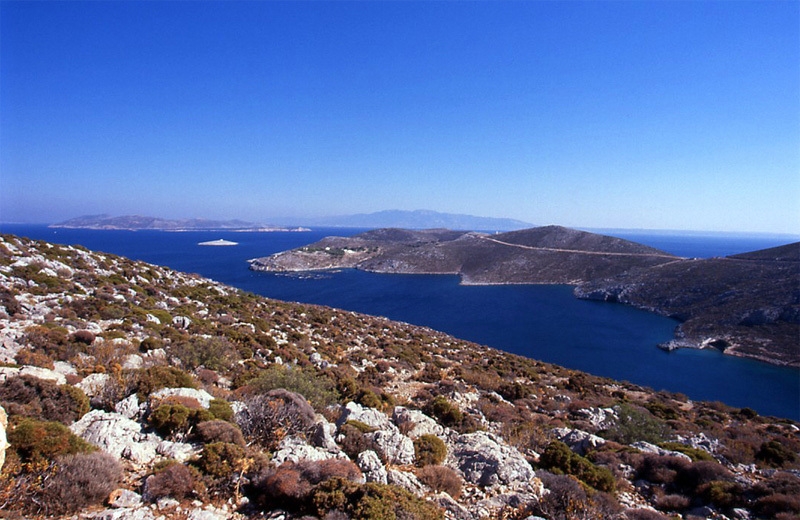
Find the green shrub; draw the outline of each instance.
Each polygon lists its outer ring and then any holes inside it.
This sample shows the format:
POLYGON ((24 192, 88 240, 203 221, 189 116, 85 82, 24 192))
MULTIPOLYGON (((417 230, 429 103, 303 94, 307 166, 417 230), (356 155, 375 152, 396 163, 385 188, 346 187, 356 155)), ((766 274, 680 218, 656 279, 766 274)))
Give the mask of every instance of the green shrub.
POLYGON ((226 421, 231 421, 234 414, 232 407, 228 401, 220 399, 213 399, 209 405, 208 411, 212 414, 214 418, 226 421))
POLYGON ((445 443, 440 438, 435 435, 430 434, 426 434, 414 439, 415 458, 416 464, 419 467, 430 465, 437 465, 443 462, 447 454, 447 449, 445 443))
POLYGON ((613 492, 617 486, 612 473, 607 468, 595 465, 587 459, 575 453, 565 444, 559 441, 554 441, 549 444, 540 458, 541 467, 557 473, 564 473, 574 476, 595 489, 606 492, 613 492))
POLYGON ((135 384, 137 392, 142 400, 155 391, 164 388, 198 388, 191 376, 191 375, 178 368, 169 366, 155 366, 137 370, 135 384))
POLYGON ((463 421, 463 414, 459 408, 448 400, 446 397, 440 395, 435 397, 429 404, 427 411, 439 420, 444 425, 452 427, 457 425, 463 421))
POLYGON ((245 455, 245 451, 242 447, 235 444, 223 442, 214 442, 216 443, 206 444, 200 457, 196 464, 200 470, 207 474, 218 478, 227 476, 232 472, 241 469, 241 462, 245 455))
POLYGON ((774 467, 781 467, 788 463, 794 462, 797 457, 793 452, 778 441, 772 440, 764 443, 760 446, 759 450, 756 454, 756 459, 761 462, 774 467))
POLYGON ((228 370, 238 358, 237 350, 225 337, 216 337, 204 338, 194 338, 190 341, 177 343, 169 349, 170 353, 181 360, 183 366, 193 370, 201 366, 213 370, 228 370))
POLYGON ((28 376, 10 378, 0 383, 0 404, 5 408, 9 415, 19 415, 47 421, 58 421, 69 425, 88 412, 90 407, 88 397, 79 388, 69 385, 59 385, 54 382, 28 376))
POLYGON ((189 419, 191 411, 188 407, 181 404, 161 404, 151 412, 148 418, 149 423, 163 436, 169 436, 187 429, 189 425, 189 419))
POLYGON ((337 401, 337 395, 334 384, 327 376, 312 369, 301 369, 297 367, 288 367, 284 365, 273 365, 247 384, 251 393, 264 393, 276 389, 284 389, 304 396, 315 409, 321 410, 337 401))
POLYGON ((622 403, 617 408, 617 414, 618 418, 614 426, 601 434, 608 439, 624 444, 631 444, 638 441, 643 441, 656 444, 664 441, 669 430, 666 424, 646 410, 627 403, 622 403))
POLYGON ((8 442, 16 452, 22 462, 30 462, 37 463, 52 460, 57 456, 93 452, 96 448, 71 432, 66 426, 59 422, 51 421, 40 421, 33 419, 24 419, 8 431, 8 442))
POLYGON ((337 513, 346 515, 353 520, 444 520, 444 513, 439 508, 403 489, 395 486, 375 483, 358 484, 339 478, 332 478, 316 487, 313 493, 313 501, 318 517, 323 517, 337 513))

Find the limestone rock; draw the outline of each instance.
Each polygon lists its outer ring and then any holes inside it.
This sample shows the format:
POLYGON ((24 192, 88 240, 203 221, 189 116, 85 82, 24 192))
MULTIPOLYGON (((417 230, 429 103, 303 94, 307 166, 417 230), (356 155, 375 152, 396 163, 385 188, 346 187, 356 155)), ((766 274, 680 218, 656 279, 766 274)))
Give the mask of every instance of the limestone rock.
POLYGON ((635 448, 642 452, 646 453, 655 454, 661 456, 673 456, 681 458, 691 462, 691 458, 687 455, 680 452, 665 449, 643 441, 639 441, 631 444, 631 447, 635 448))
POLYGON ((115 407, 115 411, 121 415, 129 419, 134 420, 142 413, 143 406, 139 403, 138 395, 134 393, 116 404, 115 407))
POLYGON ((94 373, 88 375, 76 385, 80 389, 89 397, 94 397, 102 393, 108 383, 110 382, 111 378, 108 374, 102 373, 94 373))
POLYGON ((356 462, 364 475, 367 482, 375 482, 383 484, 387 484, 387 471, 377 454, 371 450, 366 450, 359 454, 356 462))
POLYGON ((164 440, 159 443, 156 448, 156 452, 161 455, 168 458, 174 459, 180 462, 185 462, 199 454, 201 449, 188 443, 174 442, 164 440))
POLYGON ((458 468, 462 473, 466 481, 486 487, 502 484, 514 487, 527 487, 530 481, 535 475, 534 470, 521 453, 516 449, 504 443, 501 439, 490 433, 481 431, 477 432, 455 436, 448 441, 448 456, 445 464, 458 468))
POLYGON ((387 463, 404 465, 409 465, 414 463, 415 454, 413 442, 410 438, 400 433, 395 426, 395 429, 380 430, 364 435, 371 439, 378 452, 387 463))
POLYGON ((557 428, 552 431, 559 440, 569 446, 571 450, 579 455, 585 455, 591 449, 595 449, 605 444, 606 440, 600 437, 578 429, 561 428, 557 428))
POLYGON ((437 421, 420 411, 399 406, 394 409, 393 420, 398 427, 408 435, 412 439, 428 434, 435 435, 440 437, 444 435, 445 429, 437 421))
POLYGON ((140 506, 142 503, 142 496, 135 492, 127 489, 120 488, 113 491, 109 497, 108 502, 111 507, 116 508, 131 508, 140 506))
POLYGON ((310 435, 311 444, 316 447, 331 451, 336 451, 339 449, 335 441, 334 437, 336 426, 326 421, 320 421, 314 426, 310 435))
POLYGON ((452 520, 474 520, 479 517, 474 514, 457 502, 447 493, 441 492, 432 497, 431 501, 437 505, 445 511, 445 518, 452 520))
POLYGON ((156 520, 156 518, 151 510, 146 507, 140 507, 138 508, 130 508, 108 509, 94 513, 89 513, 80 516, 83 518, 94 520, 156 520))
POLYGON ((598 430, 609 428, 613 425, 617 417, 616 412, 611 408, 606 408, 592 407, 575 411, 575 415, 585 420, 598 430))
POLYGON ((7 441, 7 436, 6 432, 8 424, 7 415, 3 407, 0 405, 0 468, 1 470, 4 464, 6 451, 9 445, 7 441))
POLYGON ((298 437, 290 436, 284 438, 280 443, 271 460, 276 466, 288 461, 297 463, 302 460, 318 461, 336 458, 348 458, 343 452, 339 451, 334 452, 314 447, 310 445, 304 440, 298 437))
POLYGON ((153 461, 157 455, 156 449, 160 440, 156 435, 143 433, 139 424, 117 413, 106 412, 99 410, 93 410, 88 413, 70 427, 71 431, 88 442, 97 446, 106 452, 118 458, 127 458, 137 463, 148 463, 153 461))
POLYGON ((394 469, 387 469, 387 483, 401 487, 418 496, 423 496, 426 492, 426 488, 413 473, 401 471, 394 469))
POLYGON ((22 376, 26 375, 45 380, 52 381, 60 385, 66 384, 66 379, 65 375, 49 369, 32 366, 24 366, 19 369, 18 375, 22 376))
POLYGON ((346 422, 352 420, 362 422, 375 429, 380 430, 386 430, 397 429, 386 414, 374 409, 361 406, 360 404, 353 402, 348 402, 342 410, 341 416, 337 422, 337 428, 346 422))
POLYGON ((213 396, 204 390, 198 390, 190 388, 163 388, 152 393, 150 397, 150 402, 153 403, 157 402, 166 398, 175 396, 195 399, 203 408, 208 409, 211 401, 215 398, 213 396))

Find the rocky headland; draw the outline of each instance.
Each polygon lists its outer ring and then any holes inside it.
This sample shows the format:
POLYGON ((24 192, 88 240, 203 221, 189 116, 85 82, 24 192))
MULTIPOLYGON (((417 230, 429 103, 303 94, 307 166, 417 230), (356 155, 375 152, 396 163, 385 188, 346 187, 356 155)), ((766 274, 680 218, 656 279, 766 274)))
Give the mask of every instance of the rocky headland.
POLYGON ((700 259, 680 258, 650 247, 617 238, 555 226, 547 226, 493 235, 445 230, 414 231, 395 229, 374 230, 352 237, 329 237, 305 247, 250 261, 251 270, 294 271, 341 268, 352 268, 381 273, 458 274, 464 284, 574 284, 577 297, 632 305, 679 320, 675 340, 662 348, 717 348, 727 354, 747 357, 776 364, 800 367, 800 243, 726 258, 700 259))

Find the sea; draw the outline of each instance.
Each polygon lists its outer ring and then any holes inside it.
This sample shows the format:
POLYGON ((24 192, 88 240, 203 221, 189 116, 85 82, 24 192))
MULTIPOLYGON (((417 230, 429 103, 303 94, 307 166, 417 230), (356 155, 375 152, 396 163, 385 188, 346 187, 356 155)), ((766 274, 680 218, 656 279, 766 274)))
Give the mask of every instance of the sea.
MULTIPOLYGON (((201 275, 253 293, 281 300, 318 304, 384 317, 446 332, 457 337, 542 361, 648 387, 684 394, 694 400, 719 401, 731 406, 752 408, 761 414, 800 420, 800 370, 724 355, 714 350, 681 349, 667 353, 656 346, 672 338, 677 321, 624 305, 574 299, 571 287, 562 285, 460 286, 457 276, 373 274, 351 269, 318 273, 280 274, 249 271, 247 260, 305 245, 330 235, 349 236, 366 230, 350 228, 325 228, 304 232, 183 232, 53 229, 44 225, 0 224, 0 232, 63 244, 81 245, 93 250, 115 254, 201 275), (197 245, 201 242, 219 239, 237 242, 236 246, 218 247, 197 245)), ((757 250, 797 241, 800 237, 784 236, 605 230, 601 232, 646 244, 683 257, 708 258, 757 250)))

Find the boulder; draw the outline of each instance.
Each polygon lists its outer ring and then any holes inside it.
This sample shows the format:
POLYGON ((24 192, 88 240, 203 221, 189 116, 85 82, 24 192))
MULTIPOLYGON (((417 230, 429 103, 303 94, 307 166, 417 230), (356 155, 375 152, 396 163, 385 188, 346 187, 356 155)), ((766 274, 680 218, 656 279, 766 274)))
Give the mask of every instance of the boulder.
POLYGON ((153 513, 148 507, 139 507, 137 508, 131 508, 109 509, 93 513, 82 514, 80 518, 84 518, 94 520, 157 520, 153 513))
POLYGON ((179 328, 186 329, 191 325, 192 321, 191 319, 185 316, 177 316, 172 319, 172 324, 179 328))
POLYGON ((639 441, 631 444, 631 447, 635 448, 642 452, 646 453, 655 454, 661 456, 673 456, 681 458, 691 462, 691 458, 687 455, 677 451, 668 450, 643 441, 639 441))
POLYGON ((590 408, 580 409, 573 413, 578 417, 590 423, 596 430, 606 429, 614 425, 617 418, 616 412, 611 408, 606 408, 592 407, 590 408))
POLYGON ((456 501, 447 493, 441 492, 430 498, 431 501, 445 511, 445 517, 450 520, 474 520, 479 517, 475 515, 456 501))
POLYGON ((121 415, 129 419, 134 420, 143 412, 143 406, 139 403, 138 395, 134 393, 126 398, 118 402, 115 406, 115 411, 121 415))
POLYGON ((437 421, 418 410, 409 409, 398 405, 394 410, 392 419, 402 432, 404 432, 412 439, 428 434, 435 435, 441 437, 445 434, 444 427, 440 425, 437 421))
POLYGON ((395 426, 395 429, 379 430, 364 435, 371 439, 373 444, 383 460, 392 464, 409 465, 414 463, 415 457, 415 453, 413 441, 408 437, 400 433, 395 426))
POLYGON ((589 450, 593 450, 605 444, 606 440, 600 437, 578 429, 560 428, 554 428, 553 432, 559 440, 569 446, 571 450, 579 455, 585 455, 589 450))
POLYGON ((387 484, 387 471, 377 454, 371 450, 367 450, 358 454, 356 463, 361 470, 367 482, 375 482, 383 484, 387 484))
POLYGON ((117 413, 107 412, 100 410, 93 410, 86 414, 81 419, 70 426, 70 430, 75 434, 106 452, 118 458, 126 458, 138 463, 145 464, 153 461, 157 456, 156 448, 161 440, 155 435, 142 433, 140 424, 117 413))
POLYGON ((513 488, 528 487, 530 481, 535 475, 534 470, 521 453, 515 448, 508 445, 498 437, 488 432, 481 431, 473 433, 457 435, 448 440, 448 455, 445 464, 458 468, 468 482, 486 487, 502 484, 508 485, 513 488))
POLYGON ((101 394, 111 379, 110 375, 103 373, 94 373, 88 375, 76 385, 80 389, 90 398, 101 394))
POLYGON ((333 424, 323 420, 315 424, 310 434, 309 439, 312 445, 319 448, 322 448, 328 451, 336 451, 339 449, 335 441, 334 437, 336 426, 333 424))
POLYGON ((423 496, 426 492, 426 488, 413 473, 401 471, 394 469, 387 469, 387 483, 401 487, 414 494, 417 496, 423 496))
POLYGON ((346 404, 336 424, 338 427, 350 420, 358 421, 364 423, 377 430, 396 430, 397 428, 391 421, 386 414, 371 408, 364 407, 357 403, 351 401, 346 404))
POLYGON ((288 436, 281 441, 271 460, 276 466, 288 461, 297 463, 302 460, 318 461, 336 458, 347 459, 347 455, 340 451, 334 452, 314 447, 310 445, 302 438, 292 436, 288 436))
POLYGON ((159 443, 156 448, 156 452, 161 455, 168 458, 174 459, 180 462, 184 462, 196 456, 200 453, 201 449, 188 443, 165 441, 159 443))
POLYGON ((132 508, 142 505, 142 496, 135 492, 127 489, 120 488, 111 493, 108 499, 108 504, 114 508, 132 508))
MULTIPOLYGON (((26 375, 45 380, 52 381, 60 385, 66 384, 66 379, 65 375, 49 369, 32 366, 23 366, 15 371, 14 375, 24 376, 26 375)), ((0 371, 7 372, 8 368, 4 368, 0 371)), ((0 375, 0 380, 4 380, 6 379, 0 375)))

